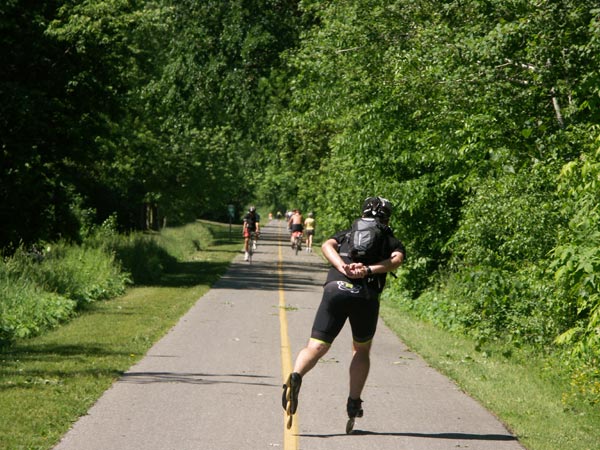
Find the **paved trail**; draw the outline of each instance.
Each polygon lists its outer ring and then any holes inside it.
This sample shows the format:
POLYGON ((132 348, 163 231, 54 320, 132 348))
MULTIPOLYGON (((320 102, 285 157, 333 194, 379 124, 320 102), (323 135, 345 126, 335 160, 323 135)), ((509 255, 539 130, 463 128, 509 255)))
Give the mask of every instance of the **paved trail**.
POLYGON ((304 379, 296 421, 291 430, 286 430, 284 413, 281 404, 281 385, 291 366, 292 360, 308 339, 315 311, 320 299, 327 267, 317 255, 304 253, 295 255, 288 245, 285 222, 273 221, 265 227, 251 265, 239 255, 221 279, 141 361, 124 374, 72 428, 54 449, 59 450, 255 450, 259 449, 306 450, 400 449, 407 450, 465 449, 474 450, 507 450, 524 449, 495 417, 413 353, 380 321, 373 348, 371 372, 363 395, 365 416, 357 421, 354 435, 345 435, 348 362, 350 358, 351 342, 348 325, 324 359, 304 379))

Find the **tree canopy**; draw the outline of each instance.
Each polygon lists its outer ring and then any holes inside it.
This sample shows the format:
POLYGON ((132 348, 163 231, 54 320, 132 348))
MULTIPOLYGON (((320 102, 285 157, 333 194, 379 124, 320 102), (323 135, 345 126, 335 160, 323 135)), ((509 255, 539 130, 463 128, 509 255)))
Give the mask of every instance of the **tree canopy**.
POLYGON ((7 61, 0 70, 0 91, 2 95, 2 184, 3 196, 1 245, 5 247, 63 236, 77 239, 81 221, 101 222, 115 212, 123 229, 141 228, 146 225, 148 209, 157 209, 156 215, 177 224, 198 217, 225 218, 228 203, 240 208, 250 201, 258 178, 245 175, 252 169, 250 160, 265 120, 263 112, 268 97, 259 94, 274 70, 281 66, 280 53, 295 44, 299 36, 301 16, 294 1, 127 1, 123 0, 36 2, 14 0, 1 7, 2 44, 7 61))

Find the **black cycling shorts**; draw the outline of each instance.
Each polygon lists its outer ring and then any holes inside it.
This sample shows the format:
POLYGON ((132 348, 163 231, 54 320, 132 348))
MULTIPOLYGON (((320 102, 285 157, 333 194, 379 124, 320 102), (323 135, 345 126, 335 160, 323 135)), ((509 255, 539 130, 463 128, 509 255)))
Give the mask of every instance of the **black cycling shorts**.
POLYGON ((354 283, 343 281, 332 281, 325 285, 322 299, 316 314, 311 334, 311 338, 330 344, 334 341, 344 326, 346 319, 350 322, 353 340, 358 343, 367 343, 374 337, 377 325, 379 310, 379 303, 378 294, 375 290, 368 288, 360 280, 354 283))

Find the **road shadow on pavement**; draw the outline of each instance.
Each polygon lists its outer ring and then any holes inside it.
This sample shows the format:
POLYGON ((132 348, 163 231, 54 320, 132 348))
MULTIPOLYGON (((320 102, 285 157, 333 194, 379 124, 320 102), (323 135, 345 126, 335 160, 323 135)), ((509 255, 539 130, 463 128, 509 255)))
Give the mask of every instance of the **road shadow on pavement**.
POLYGON ((151 372, 145 371, 143 372, 128 372, 122 375, 120 382, 139 384, 164 383, 178 383, 203 385, 224 384, 233 384, 263 386, 275 386, 279 387, 279 383, 270 383, 259 381, 263 379, 270 380, 274 378, 271 376, 244 374, 221 374, 199 373, 175 372, 151 372))
MULTIPOLYGON (((251 264, 244 262, 232 264, 230 268, 211 289, 235 289, 246 290, 251 289, 272 291, 280 289, 278 267, 277 262, 254 262, 251 264)), ((298 262, 293 264, 286 264, 284 267, 284 275, 285 289, 289 291, 302 291, 322 284, 317 275, 323 274, 327 267, 322 263, 304 263, 298 262)))
POLYGON ((175 287, 190 287, 202 284, 211 284, 217 281, 223 273, 225 273, 230 264, 229 262, 217 262, 195 261, 177 262, 165 272, 158 283, 151 283, 150 286, 175 287))
POLYGON ((483 434, 461 433, 425 433, 403 432, 377 432, 360 430, 356 429, 349 435, 340 433, 332 434, 298 434, 302 437, 325 438, 348 436, 387 436, 408 437, 438 439, 469 440, 496 441, 517 441, 517 437, 506 434, 483 434))

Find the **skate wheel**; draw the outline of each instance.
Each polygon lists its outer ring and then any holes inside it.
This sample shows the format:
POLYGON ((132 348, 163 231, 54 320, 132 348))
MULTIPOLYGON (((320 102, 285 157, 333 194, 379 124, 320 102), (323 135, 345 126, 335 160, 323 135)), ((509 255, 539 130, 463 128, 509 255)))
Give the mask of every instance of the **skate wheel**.
POLYGON ((346 425, 346 434, 352 434, 354 425, 355 423, 355 418, 349 418, 346 425))

